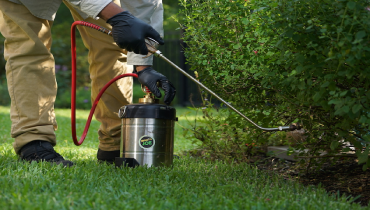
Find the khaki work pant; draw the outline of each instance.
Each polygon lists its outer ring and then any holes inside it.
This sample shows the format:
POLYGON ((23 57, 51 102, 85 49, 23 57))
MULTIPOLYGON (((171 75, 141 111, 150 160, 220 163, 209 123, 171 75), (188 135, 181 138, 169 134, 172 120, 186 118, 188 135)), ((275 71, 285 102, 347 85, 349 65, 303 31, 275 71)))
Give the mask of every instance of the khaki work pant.
MULTIPOLYGON (((10 114, 12 123, 11 134, 15 141, 13 145, 17 154, 21 147, 34 140, 45 140, 56 146, 56 137, 54 132, 57 128, 54 110, 54 103, 56 98, 57 86, 55 75, 55 65, 54 58, 50 51, 52 41, 51 34, 52 21, 36 18, 24 6, 4 0, 0 0, 0 32, 5 37, 4 48, 4 56, 6 60, 6 74, 11 102, 10 114)), ((132 66, 126 65, 126 52, 117 46, 111 37, 90 28, 79 26, 79 30, 85 45, 89 50, 88 59, 90 65, 91 89, 91 100, 94 101, 100 89, 110 80, 120 74, 132 72, 132 66)), ((119 80, 108 88, 100 101, 95 112, 95 117, 101 124, 98 133, 100 143, 99 148, 105 151, 119 150, 120 140, 120 120, 116 114, 121 106, 132 102, 132 78, 128 77, 119 80)), ((95 20, 89 17, 86 21, 99 25, 106 28, 112 28, 102 20, 95 20)), ((81 15, 68 5, 75 20, 82 20, 81 15)))

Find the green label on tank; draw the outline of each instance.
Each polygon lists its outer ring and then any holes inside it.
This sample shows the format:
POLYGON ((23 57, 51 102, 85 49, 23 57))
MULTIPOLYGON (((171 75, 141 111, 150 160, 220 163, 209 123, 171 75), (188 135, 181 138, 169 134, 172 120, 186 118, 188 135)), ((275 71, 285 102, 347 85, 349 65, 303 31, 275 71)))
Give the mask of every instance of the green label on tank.
POLYGON ((146 149, 148 149, 154 146, 155 142, 154 138, 153 138, 149 136, 142 136, 139 140, 139 144, 141 148, 146 149))

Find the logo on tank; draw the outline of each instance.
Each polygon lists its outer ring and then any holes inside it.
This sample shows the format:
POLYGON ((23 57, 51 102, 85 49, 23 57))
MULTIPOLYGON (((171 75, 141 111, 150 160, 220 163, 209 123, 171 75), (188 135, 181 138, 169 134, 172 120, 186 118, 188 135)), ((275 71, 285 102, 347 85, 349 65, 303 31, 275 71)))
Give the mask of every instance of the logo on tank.
POLYGON ((139 144, 141 148, 145 149, 149 149, 153 147, 155 145, 155 141, 154 138, 153 138, 149 136, 142 136, 139 140, 139 144))

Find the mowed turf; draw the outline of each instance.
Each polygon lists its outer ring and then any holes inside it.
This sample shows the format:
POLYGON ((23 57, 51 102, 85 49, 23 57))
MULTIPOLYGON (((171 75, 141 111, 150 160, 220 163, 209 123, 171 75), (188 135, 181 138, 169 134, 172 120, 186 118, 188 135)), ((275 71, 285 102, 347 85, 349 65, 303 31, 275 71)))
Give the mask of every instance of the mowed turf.
MULTIPOLYGON (((70 135, 70 125, 69 110, 56 110, 59 127, 57 131, 58 145, 54 148, 67 159, 71 160, 76 164, 72 167, 65 168, 47 163, 28 163, 19 161, 14 153, 11 145, 13 141, 10 136, 9 107, 0 107, 1 140, 0 145, 0 209, 129 209, 360 209, 359 204, 351 204, 352 199, 345 196, 329 195, 319 187, 305 187, 294 181, 286 180, 276 175, 268 175, 252 166, 245 164, 230 164, 222 162, 206 162, 205 160, 182 156, 174 161, 173 167, 164 168, 158 167, 116 168, 111 165, 97 163, 96 154, 98 143, 96 132, 99 125, 98 121, 93 121, 88 135, 83 145, 78 147, 73 144, 70 135)), ((197 147, 188 140, 182 137, 181 130, 176 130, 175 139, 175 151, 180 155, 180 151, 197 147)), ((88 111, 78 110, 78 135, 82 134, 88 111)), ((191 112, 186 115, 191 118, 195 114, 191 112)), ((179 109, 179 113, 186 113, 185 109, 179 109)))

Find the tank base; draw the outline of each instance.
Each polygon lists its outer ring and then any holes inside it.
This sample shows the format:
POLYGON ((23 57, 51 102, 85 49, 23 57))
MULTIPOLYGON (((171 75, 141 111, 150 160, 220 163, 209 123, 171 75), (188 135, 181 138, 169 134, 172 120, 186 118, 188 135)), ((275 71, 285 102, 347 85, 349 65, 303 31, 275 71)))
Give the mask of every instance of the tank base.
POLYGON ((136 160, 137 159, 131 158, 124 158, 116 157, 115 160, 115 166, 118 167, 123 167, 121 166, 127 167, 131 167, 133 168, 140 165, 136 160))

